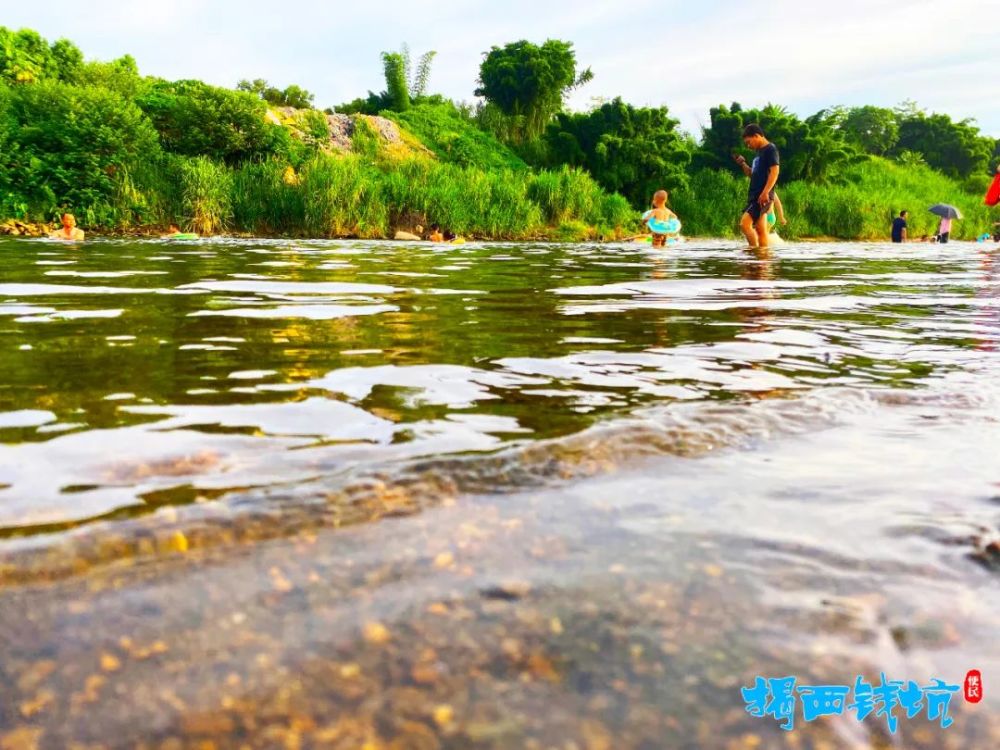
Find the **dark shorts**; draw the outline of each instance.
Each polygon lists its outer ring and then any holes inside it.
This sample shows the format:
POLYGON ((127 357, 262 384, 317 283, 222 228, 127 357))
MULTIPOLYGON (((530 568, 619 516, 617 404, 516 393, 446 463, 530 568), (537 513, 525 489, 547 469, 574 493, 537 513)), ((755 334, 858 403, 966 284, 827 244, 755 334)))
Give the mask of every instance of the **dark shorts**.
POLYGON ((745 209, 744 213, 749 214, 755 222, 759 221, 763 215, 769 213, 774 201, 774 195, 772 191, 769 201, 763 207, 759 202, 759 196, 752 196, 749 201, 745 209))

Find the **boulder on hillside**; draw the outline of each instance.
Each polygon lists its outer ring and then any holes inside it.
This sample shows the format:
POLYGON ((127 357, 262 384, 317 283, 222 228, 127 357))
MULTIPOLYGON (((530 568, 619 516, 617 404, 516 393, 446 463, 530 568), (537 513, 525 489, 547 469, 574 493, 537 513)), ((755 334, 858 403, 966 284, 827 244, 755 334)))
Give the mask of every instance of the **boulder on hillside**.
POLYGON ((352 140, 359 120, 363 118, 372 129, 386 145, 405 145, 403 137, 397 124, 389 119, 378 116, 362 115, 327 114, 312 110, 298 109, 290 107, 277 107, 268 109, 267 118, 269 122, 288 128, 294 137, 304 141, 315 141, 323 149, 330 152, 348 153, 353 150, 352 140), (316 120, 317 116, 325 118, 327 134, 326 138, 316 137, 317 124, 316 120))

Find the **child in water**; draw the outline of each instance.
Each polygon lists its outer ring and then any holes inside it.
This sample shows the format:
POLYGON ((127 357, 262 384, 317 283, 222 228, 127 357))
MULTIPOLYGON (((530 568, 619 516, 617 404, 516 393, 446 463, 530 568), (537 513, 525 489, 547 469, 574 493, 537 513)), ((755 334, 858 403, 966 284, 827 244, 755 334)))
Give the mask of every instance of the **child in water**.
POLYGON ((650 230, 653 236, 653 248, 660 248, 665 247, 669 238, 676 239, 679 234, 680 226, 678 217, 666 206, 669 196, 667 190, 659 190, 654 194, 652 202, 652 209, 643 214, 642 221, 650 230))

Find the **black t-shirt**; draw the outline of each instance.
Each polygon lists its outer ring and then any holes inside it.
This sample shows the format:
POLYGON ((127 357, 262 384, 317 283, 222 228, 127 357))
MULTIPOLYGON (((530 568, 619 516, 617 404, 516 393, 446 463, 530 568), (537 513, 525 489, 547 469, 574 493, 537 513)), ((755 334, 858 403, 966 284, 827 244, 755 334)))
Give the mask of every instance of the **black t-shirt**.
POLYGON ((773 143, 771 143, 759 150, 758 157, 755 161, 750 180, 749 196, 751 200, 757 199, 760 195, 767 183, 771 167, 776 166, 780 164, 780 158, 778 150, 773 143))
POLYGON ((907 223, 905 219, 901 217, 897 217, 893 222, 892 231, 892 241, 897 243, 902 242, 903 237, 902 234, 907 227, 907 223))

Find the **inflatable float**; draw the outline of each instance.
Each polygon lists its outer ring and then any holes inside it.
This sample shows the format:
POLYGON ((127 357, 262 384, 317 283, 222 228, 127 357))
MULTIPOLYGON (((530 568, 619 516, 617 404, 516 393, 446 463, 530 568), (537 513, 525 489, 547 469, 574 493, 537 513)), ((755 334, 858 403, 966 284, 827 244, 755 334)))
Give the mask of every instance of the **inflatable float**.
POLYGON ((652 217, 653 211, 648 211, 643 216, 643 221, 654 234, 665 235, 672 235, 679 234, 682 226, 680 221, 675 216, 665 221, 657 219, 652 217))

